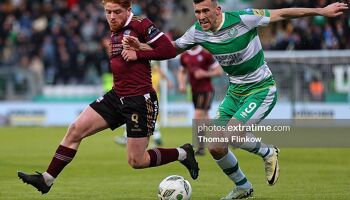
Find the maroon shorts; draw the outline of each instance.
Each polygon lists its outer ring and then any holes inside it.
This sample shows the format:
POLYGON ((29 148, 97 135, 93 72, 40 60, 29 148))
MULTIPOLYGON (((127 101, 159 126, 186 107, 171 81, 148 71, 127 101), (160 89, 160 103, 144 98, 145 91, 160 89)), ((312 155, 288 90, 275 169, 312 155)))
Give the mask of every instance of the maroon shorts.
POLYGON ((192 95, 192 99, 195 109, 198 109, 209 110, 211 106, 213 100, 214 94, 214 92, 212 91, 210 92, 193 92, 192 95))

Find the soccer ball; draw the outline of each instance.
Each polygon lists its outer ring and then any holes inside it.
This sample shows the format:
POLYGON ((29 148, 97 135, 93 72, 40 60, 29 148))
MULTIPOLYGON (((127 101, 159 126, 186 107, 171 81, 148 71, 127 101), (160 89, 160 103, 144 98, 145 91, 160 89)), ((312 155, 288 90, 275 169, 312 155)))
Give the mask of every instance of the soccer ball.
POLYGON ((191 197, 192 189, 190 183, 185 179, 181 176, 175 175, 171 175, 162 180, 162 181, 159 186, 158 197, 159 200, 189 200, 191 197))

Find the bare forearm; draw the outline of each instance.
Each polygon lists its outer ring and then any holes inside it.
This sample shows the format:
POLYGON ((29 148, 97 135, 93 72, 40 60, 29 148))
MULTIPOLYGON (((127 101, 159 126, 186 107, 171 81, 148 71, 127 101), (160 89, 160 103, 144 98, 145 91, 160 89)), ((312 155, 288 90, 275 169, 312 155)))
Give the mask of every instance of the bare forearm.
POLYGON ((344 3, 342 3, 336 2, 322 8, 287 8, 283 9, 269 10, 270 14, 270 22, 274 22, 283 20, 303 17, 321 15, 327 17, 336 17, 342 15, 344 11, 348 10, 348 5, 344 3))
POLYGON ((181 68, 178 72, 177 76, 179 87, 180 90, 184 91, 186 87, 186 71, 182 69, 181 68))
POLYGON ((220 76, 221 74, 220 75, 219 71, 214 70, 212 71, 208 71, 206 75, 206 78, 211 78, 216 76, 220 76))
POLYGON ((161 77, 162 80, 166 80, 167 82, 171 82, 170 81, 168 77, 160 67, 159 65, 159 69, 158 67, 159 71, 159 73, 161 77))
POLYGON ((213 77, 217 76, 221 76, 223 73, 223 71, 221 67, 222 66, 219 66, 215 67, 215 68, 211 70, 212 76, 213 77))
POLYGON ((284 20, 311 16, 322 15, 322 8, 286 8, 282 9, 270 10, 270 22, 274 22, 284 20))

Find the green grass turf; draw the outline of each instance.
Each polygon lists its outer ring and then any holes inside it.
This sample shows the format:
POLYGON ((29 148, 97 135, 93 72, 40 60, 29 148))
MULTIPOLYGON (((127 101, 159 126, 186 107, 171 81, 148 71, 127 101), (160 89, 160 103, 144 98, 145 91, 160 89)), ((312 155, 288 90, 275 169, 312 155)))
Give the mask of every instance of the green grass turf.
MULTIPOLYGON (((0 128, 0 199, 85 199, 122 199, 156 199, 157 188, 162 179, 169 175, 176 174, 181 175, 190 181, 193 189, 192 200, 218 199, 229 191, 233 186, 229 179, 224 175, 209 155, 198 158, 201 170, 199 178, 195 181, 191 180, 187 170, 177 162, 162 167, 140 170, 134 170, 127 165, 125 148, 116 145, 113 141, 114 135, 120 135, 122 130, 102 132, 85 140, 81 145, 78 153, 74 160, 63 172, 56 181, 50 192, 44 196, 30 186, 24 184, 17 178, 16 171, 21 170, 26 172, 45 171, 57 146, 65 132, 65 128, 52 128, 26 127, 24 128, 0 128)), ((254 199, 350 199, 350 149, 323 148, 323 149, 282 148, 280 156, 281 176, 277 184, 271 188, 265 182, 263 163, 259 157, 240 150, 234 151, 240 162, 240 166, 254 186, 255 191, 254 199)), ((191 140, 190 128, 162 128, 165 147, 175 147, 191 140)), ((326 131, 331 131, 331 129, 322 129, 326 131)))

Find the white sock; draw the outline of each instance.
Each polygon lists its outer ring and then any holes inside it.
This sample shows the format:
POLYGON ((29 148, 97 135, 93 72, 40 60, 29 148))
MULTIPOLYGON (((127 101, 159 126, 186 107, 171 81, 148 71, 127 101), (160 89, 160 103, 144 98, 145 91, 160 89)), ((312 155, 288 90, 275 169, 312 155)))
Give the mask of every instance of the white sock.
POLYGON ((123 134, 123 137, 127 138, 127 131, 126 128, 123 134))
POLYGON ((178 160, 181 161, 185 160, 187 158, 187 154, 185 150, 181 148, 177 148, 177 149, 179 153, 178 160))
POLYGON ((53 183, 55 179, 55 178, 48 173, 46 172, 42 173, 42 174, 45 181, 46 185, 51 186, 53 183))
MULTIPOLYGON (((264 143, 260 142, 245 142, 240 148, 247 151, 251 153, 253 153, 262 157, 263 158, 264 158, 272 154, 271 147, 271 145, 268 145, 264 143)), ((246 132, 246 134, 245 136, 249 138, 255 138, 254 134, 250 132, 246 132)))
POLYGON ((265 148, 260 148, 258 154, 261 155, 262 158, 264 159, 273 154, 274 149, 275 148, 271 147, 266 146, 265 148))
POLYGON ((155 131, 154 130, 153 135, 154 140, 160 140, 161 138, 161 133, 159 131, 155 131))
POLYGON ((226 175, 235 183, 237 187, 241 187, 242 188, 247 189, 251 188, 251 184, 247 179, 246 177, 239 167, 237 158, 235 156, 229 149, 227 154, 222 158, 220 160, 216 160, 217 163, 226 175))

